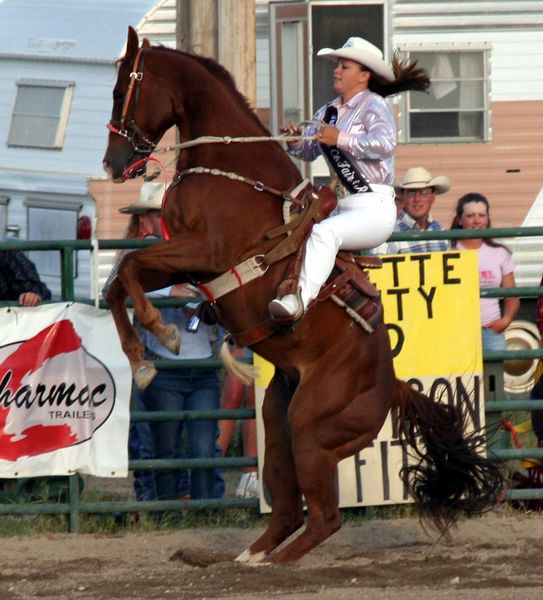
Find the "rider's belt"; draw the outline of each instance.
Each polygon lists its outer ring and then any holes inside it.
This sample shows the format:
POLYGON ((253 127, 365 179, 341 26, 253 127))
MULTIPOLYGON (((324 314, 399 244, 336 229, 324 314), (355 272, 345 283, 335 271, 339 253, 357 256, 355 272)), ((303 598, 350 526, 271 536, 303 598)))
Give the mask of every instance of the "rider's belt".
MULTIPOLYGON (((358 208, 360 206, 367 206, 367 200, 372 198, 364 194, 349 194, 338 199, 338 207, 341 212, 358 208)), ((386 197, 387 194, 391 200, 394 198, 394 189, 392 186, 381 184, 372 184, 372 191, 386 197)))

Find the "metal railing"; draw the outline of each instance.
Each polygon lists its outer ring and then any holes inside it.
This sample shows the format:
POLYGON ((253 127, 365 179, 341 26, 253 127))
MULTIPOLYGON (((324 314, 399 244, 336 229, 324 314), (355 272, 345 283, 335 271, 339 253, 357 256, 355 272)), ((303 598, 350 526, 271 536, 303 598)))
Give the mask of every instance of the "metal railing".
MULTIPOLYGON (((0 515, 42 514, 47 515, 67 514, 69 518, 69 528, 73 533, 79 530, 81 514, 105 514, 117 512, 162 511, 185 509, 244 507, 256 508, 259 501, 255 498, 227 498, 202 500, 81 502, 79 478, 75 475, 69 477, 69 502, 47 503, 18 503, 0 504, 0 515)), ((94 242, 79 240, 62 241, 42 242, 21 241, 0 242, 0 250, 56 250, 60 253, 61 276, 61 301, 75 301, 94 304, 94 300, 74 298, 74 256, 77 251, 111 250, 142 247, 154 244, 156 240, 105 240, 94 242)), ((543 359, 543 349, 532 350, 485 351, 483 355, 485 366, 485 384, 489 374, 499 382, 490 390, 485 390, 485 409, 488 421, 496 423, 496 416, 503 411, 529 411, 543 408, 543 400, 506 400, 503 388, 503 369, 489 367, 510 359, 543 359)), ((158 459, 129 461, 129 469, 151 470, 159 468, 239 468, 257 465, 257 459, 244 457, 227 457, 204 459, 158 459)), ((222 410, 210 411, 131 412, 131 421, 136 422, 166 420, 214 419, 255 419, 255 409, 222 410)), ((390 239, 399 241, 410 240, 460 239, 473 238, 473 231, 465 230, 398 233, 393 234, 390 239)), ((526 227, 522 228, 501 228, 477 230, 477 238, 503 238, 543 236, 543 227, 526 227)), ((530 458, 543 459, 543 448, 492 448, 492 455, 496 460, 503 461, 530 458)), ((481 297, 538 297, 543 295, 543 286, 513 288, 493 288, 481 290, 481 297)), ((220 360, 191 360, 187 361, 157 360, 154 365, 159 369, 192 368, 222 368, 220 360)), ((519 500, 543 498, 543 489, 506 490, 506 496, 510 499, 519 500)), ((178 306, 181 299, 153 300, 155 306, 178 306)), ((105 303, 101 300, 98 305, 105 307, 105 303)))

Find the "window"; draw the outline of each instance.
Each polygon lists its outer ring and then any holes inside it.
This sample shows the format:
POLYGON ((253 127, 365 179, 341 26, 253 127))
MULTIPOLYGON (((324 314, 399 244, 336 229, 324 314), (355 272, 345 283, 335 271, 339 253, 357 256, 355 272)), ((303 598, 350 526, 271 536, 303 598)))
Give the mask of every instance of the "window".
POLYGON ((400 101, 400 141, 405 142, 447 142, 488 141, 491 135, 490 118, 490 47, 485 44, 479 47, 459 48, 441 44, 437 47, 412 50, 403 49, 401 56, 417 60, 419 65, 428 71, 432 83, 427 94, 413 91, 403 95, 400 101))
MULTIPOLYGON (((376 1, 368 4, 330 2, 322 5, 318 4, 313 5, 311 26, 312 42, 312 48, 315 53, 322 48, 340 48, 350 36, 361 36, 382 50, 385 45, 384 31, 385 5, 376 1)), ((312 82, 313 92, 313 99, 312 112, 327 103, 337 95, 333 87, 333 76, 335 62, 316 57, 313 62, 313 78, 312 82)))
MULTIPOLYGON (((74 202, 61 202, 33 200, 26 201, 28 214, 28 239, 33 241, 66 240, 76 239, 77 220, 82 207, 80 203, 74 202)), ((29 257, 35 264, 39 274, 60 278, 61 274, 60 253, 56 250, 50 251, 35 251, 29 252, 29 257)))
POLYGON ((63 146, 66 127, 74 88, 74 84, 69 82, 41 80, 20 80, 17 84, 17 93, 8 140, 8 146, 16 146, 59 149, 63 146))

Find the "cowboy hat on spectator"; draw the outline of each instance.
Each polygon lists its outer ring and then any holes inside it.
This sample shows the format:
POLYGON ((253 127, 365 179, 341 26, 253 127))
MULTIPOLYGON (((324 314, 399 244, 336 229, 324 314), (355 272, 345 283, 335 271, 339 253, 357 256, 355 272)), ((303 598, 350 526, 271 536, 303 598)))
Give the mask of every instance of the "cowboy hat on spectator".
POLYGON ((395 189, 403 190, 418 189, 430 187, 434 188, 434 194, 442 194, 448 192, 451 187, 451 183, 448 177, 442 175, 434 176, 423 167, 413 167, 406 171, 401 181, 395 185, 395 189))
POLYGON ((140 215, 152 210, 161 210, 162 206, 162 200, 164 195, 165 187, 163 183, 146 182, 141 186, 140 197, 134 202, 128 206, 119 209, 119 212, 127 214, 136 214, 140 215))

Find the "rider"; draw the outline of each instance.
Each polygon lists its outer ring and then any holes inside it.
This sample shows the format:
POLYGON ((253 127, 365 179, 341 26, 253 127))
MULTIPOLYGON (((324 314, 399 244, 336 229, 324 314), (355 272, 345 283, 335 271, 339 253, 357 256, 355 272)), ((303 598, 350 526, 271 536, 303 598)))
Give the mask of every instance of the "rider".
POLYGON ((288 144, 288 153, 307 161, 315 160, 322 152, 331 168, 339 176, 338 197, 338 213, 314 225, 307 241, 297 292, 272 300, 269 306, 271 317, 299 319, 331 273, 338 249, 353 250, 374 248, 386 240, 392 234, 396 220, 396 209, 394 197, 392 158, 396 147, 396 130, 392 113, 384 97, 406 90, 426 90, 430 83, 426 71, 416 67, 416 63, 405 63, 394 57, 391 66, 384 61, 382 52, 368 41, 359 37, 350 37, 340 49, 323 48, 318 55, 336 62, 333 85, 339 96, 316 112, 311 123, 300 130, 296 124, 289 123, 280 131, 294 135, 316 136, 317 140, 307 139, 288 144))

